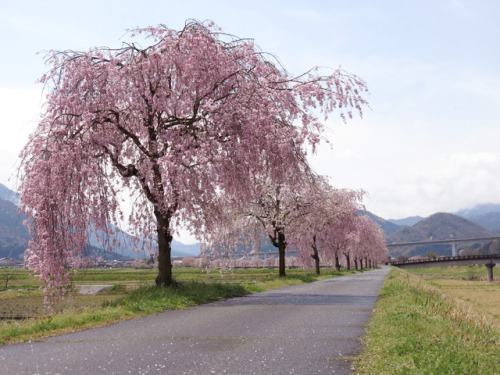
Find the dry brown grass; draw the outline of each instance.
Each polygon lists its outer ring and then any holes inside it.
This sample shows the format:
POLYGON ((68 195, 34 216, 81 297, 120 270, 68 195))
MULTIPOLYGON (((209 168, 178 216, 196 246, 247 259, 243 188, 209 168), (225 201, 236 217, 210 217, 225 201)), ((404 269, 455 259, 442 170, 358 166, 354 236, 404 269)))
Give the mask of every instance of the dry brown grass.
POLYGON ((500 283, 491 283, 479 281, 454 280, 450 279, 433 279, 431 283, 448 294, 453 296, 471 305, 473 309, 480 313, 488 315, 493 321, 498 328, 500 328, 500 283))

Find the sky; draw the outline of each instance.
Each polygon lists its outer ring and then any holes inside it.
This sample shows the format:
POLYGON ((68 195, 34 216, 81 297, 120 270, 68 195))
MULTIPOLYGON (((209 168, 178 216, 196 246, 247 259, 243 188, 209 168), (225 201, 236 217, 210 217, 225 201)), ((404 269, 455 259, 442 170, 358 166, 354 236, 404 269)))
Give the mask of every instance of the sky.
POLYGON ((365 79, 371 93, 367 97, 370 107, 363 116, 344 123, 333 115, 326 123, 331 146, 323 145, 309 160, 318 173, 329 176, 333 187, 365 190, 367 194, 364 204, 371 212, 386 219, 396 219, 417 215, 425 217, 437 212, 452 212, 484 203, 500 203, 500 131, 498 111, 500 107, 500 3, 496 0, 366 0, 340 1, 334 0, 282 1, 278 0, 230 1, 111 0, 61 1, 0 0, 0 32, 2 36, 0 82, 0 183, 15 189, 19 153, 36 126, 43 100, 42 87, 37 81, 49 68, 44 64, 43 50, 86 50, 95 46, 118 47, 127 40, 126 29, 162 24, 180 30, 188 19, 212 20, 227 33, 254 39, 259 48, 275 55, 290 73, 299 74, 314 66, 340 67, 365 79))

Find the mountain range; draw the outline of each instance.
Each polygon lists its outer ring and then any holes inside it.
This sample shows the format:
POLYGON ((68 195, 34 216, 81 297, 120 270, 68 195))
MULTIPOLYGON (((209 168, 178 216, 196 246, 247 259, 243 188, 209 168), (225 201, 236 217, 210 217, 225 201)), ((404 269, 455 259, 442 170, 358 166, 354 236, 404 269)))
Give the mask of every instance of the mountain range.
POLYGON ((14 204, 14 205, 18 205, 19 203, 19 195, 2 184, 0 184, 0 200, 3 200, 8 201, 14 204))
MULTIPOLYGON (((454 239, 490 237, 500 236, 498 232, 493 229, 487 228, 464 217, 448 213, 437 213, 427 218, 423 219, 411 226, 407 226, 403 227, 398 231, 391 234, 386 237, 388 243, 398 243, 454 239)), ((426 245, 397 248, 390 248, 390 256, 395 257, 402 255, 410 256, 417 255, 424 255, 430 251, 439 255, 451 256, 451 245, 447 244, 430 244, 426 245)), ((462 247, 476 246, 478 248, 479 244, 469 244, 462 247)))
POLYGON ((413 242, 429 240, 442 240, 458 238, 489 237, 500 235, 493 230, 484 227, 463 217, 457 215, 446 213, 437 213, 427 218, 420 221, 412 226, 407 226, 402 228, 398 231, 386 237, 389 243, 413 242))
MULTIPOLYGON (((368 211, 364 212, 375 222, 380 225, 385 234, 388 243, 414 242, 429 240, 443 240, 451 238, 464 238, 500 236, 500 204, 485 204, 458 211, 454 214, 448 213, 437 213, 426 218, 415 216, 396 220, 392 219, 386 220, 368 211)), ((29 237, 28 231, 23 224, 24 216, 16 211, 19 195, 0 184, 0 258, 22 259, 29 237)), ((132 235, 117 229, 116 234, 111 240, 115 239, 123 244, 114 253, 106 254, 106 257, 123 258, 140 258, 145 256, 144 252, 140 253, 133 248, 143 246, 140 240, 135 247, 132 235)), ((393 257, 401 255, 422 255, 430 251, 443 255, 451 255, 450 245, 429 245, 428 246, 410 247, 401 249, 391 248, 389 254, 393 257)), ((199 256, 200 244, 184 244, 174 239, 172 243, 172 256, 199 256)), ((95 236, 90 236, 88 245, 97 253, 101 253, 100 245, 95 236)), ((261 251, 271 251, 266 247, 273 246, 267 243, 261 251)))
MULTIPOLYGON (((463 209, 456 212, 454 214, 468 219, 479 224, 491 229, 500 230, 500 204, 480 204, 468 209, 463 209)), ((425 218, 420 216, 414 216, 401 219, 389 219, 388 221, 399 226, 411 226, 416 224, 425 218)))
MULTIPOLYGON (((372 218, 385 232, 387 243, 396 243, 415 242, 433 240, 446 240, 452 238, 469 238, 492 237, 500 236, 500 204, 482 204, 469 209, 460 210, 455 213, 437 213, 425 218, 416 216, 395 220, 385 220, 372 214, 372 218)), ((439 255, 451 256, 451 245, 445 244, 436 244, 423 246, 389 247, 390 257, 422 255, 433 252, 439 255)), ((481 242, 460 247, 459 249, 472 247, 477 250, 482 246, 481 242)))
MULTIPOLYGON (((23 224, 25 217, 23 214, 18 212, 17 205, 19 201, 19 196, 0 183, 0 258, 8 258, 16 260, 23 260, 24 253, 30 238, 27 228, 23 224)), ((108 259, 129 259, 144 258, 146 254, 135 250, 134 241, 134 237, 127 233, 116 228, 114 228, 116 232, 115 236, 111 236, 110 241, 115 239, 122 244, 112 252, 102 250, 102 246, 94 235, 89 237, 89 253, 94 254, 101 255, 108 259)), ((172 242, 172 256, 176 257, 193 256, 199 255, 199 244, 184 244, 174 239, 172 242)), ((141 248, 142 244, 140 240, 137 247, 141 248)))
POLYGON ((368 216, 369 216, 372 221, 373 221, 381 227, 387 237, 389 235, 396 232, 401 229, 401 225, 399 225, 389 220, 386 220, 368 211, 365 211, 361 213, 368 216))

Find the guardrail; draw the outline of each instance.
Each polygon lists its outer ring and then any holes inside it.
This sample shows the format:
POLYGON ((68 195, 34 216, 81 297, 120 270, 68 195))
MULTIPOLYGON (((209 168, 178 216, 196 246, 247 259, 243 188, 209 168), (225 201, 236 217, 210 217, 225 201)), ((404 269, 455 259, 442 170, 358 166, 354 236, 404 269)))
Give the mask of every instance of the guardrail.
POLYGON ((390 264, 397 267, 406 268, 423 268, 439 266, 456 266, 466 264, 472 265, 473 264, 483 264, 487 269, 487 278, 489 282, 493 282, 493 269, 496 263, 500 263, 500 254, 491 254, 487 255, 456 256, 448 257, 442 257, 435 259, 418 259, 403 261, 392 261, 390 264))
POLYGON ((459 256, 445 257, 441 257, 434 259, 418 259, 402 261, 392 261, 389 263, 395 266, 410 264, 429 263, 435 263, 451 261, 472 260, 487 260, 500 259, 500 254, 490 254, 488 255, 481 255, 459 256))

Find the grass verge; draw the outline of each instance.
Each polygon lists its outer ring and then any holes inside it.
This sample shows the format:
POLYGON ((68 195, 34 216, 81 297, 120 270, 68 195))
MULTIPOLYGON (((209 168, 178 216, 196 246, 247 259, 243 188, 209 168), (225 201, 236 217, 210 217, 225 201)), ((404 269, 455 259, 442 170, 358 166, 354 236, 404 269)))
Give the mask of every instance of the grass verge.
MULTIPOLYGON (((91 283, 100 282, 104 280, 125 281, 136 274, 141 287, 133 290, 127 290, 124 284, 116 284, 106 295, 88 296, 76 296, 69 305, 56 314, 41 314, 37 318, 0 320, 0 345, 16 342, 41 340, 45 337, 107 324, 144 315, 153 314, 172 309, 181 309, 200 304, 293 285, 354 273, 359 271, 337 271, 333 269, 324 269, 320 276, 301 270, 290 270, 285 278, 278 277, 275 270, 259 269, 237 270, 230 274, 221 274, 214 272, 208 274, 195 269, 189 270, 177 270, 176 280, 179 280, 174 287, 162 288, 145 284, 144 280, 150 278, 149 274, 138 274, 129 271, 111 272, 89 272, 91 283)), ((39 312, 42 298, 40 290, 27 292, 19 291, 17 292, 3 292, 0 299, 2 305, 16 311, 24 311, 29 307, 30 311, 39 312)), ((80 282, 90 282, 81 277, 80 282)))
POLYGON ((368 326, 368 332, 364 339, 366 346, 365 351, 354 364, 358 374, 500 374, 500 333, 490 319, 475 312, 466 304, 430 285, 410 273, 394 268, 389 274, 380 293, 374 314, 368 326))

